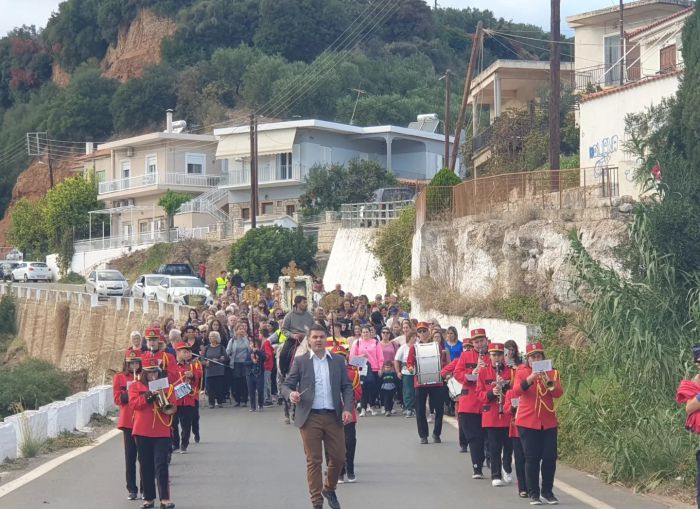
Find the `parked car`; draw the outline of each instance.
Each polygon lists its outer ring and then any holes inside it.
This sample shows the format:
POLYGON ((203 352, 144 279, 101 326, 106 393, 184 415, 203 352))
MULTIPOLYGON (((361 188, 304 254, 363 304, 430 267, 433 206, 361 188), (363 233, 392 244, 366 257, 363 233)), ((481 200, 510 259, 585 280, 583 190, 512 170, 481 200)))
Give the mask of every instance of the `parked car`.
POLYGON ((3 281, 10 280, 12 277, 12 271, 17 268, 20 262, 13 261, 9 261, 5 260, 5 261, 0 262, 0 279, 3 281))
POLYGON ((170 264, 164 264, 160 265, 156 271, 156 273, 161 274, 181 276, 196 276, 196 275, 191 266, 187 263, 172 263, 170 264))
POLYGON ((52 272, 45 262, 20 262, 15 269, 12 270, 11 277, 12 281, 24 281, 26 282, 33 281, 37 282, 42 281, 50 282, 53 278, 52 272))
POLYGON ((89 274, 85 284, 85 291, 89 293, 94 293, 100 296, 108 297, 111 296, 130 296, 130 288, 128 282, 121 272, 117 270, 97 270, 89 274))
POLYGON ((156 291, 158 287, 163 279, 163 275, 159 274, 145 274, 138 277, 132 287, 131 292, 132 296, 149 300, 155 300, 156 296, 156 291))
POLYGON ((172 303, 196 307, 213 305, 214 301, 213 295, 206 285, 198 278, 193 276, 175 276, 167 275, 162 278, 160 283, 156 290, 156 294, 157 300, 167 303, 172 303))
POLYGON ((380 188, 374 192, 374 202, 381 203, 405 201, 413 200, 415 196, 415 188, 409 187, 394 187, 390 188, 380 188))

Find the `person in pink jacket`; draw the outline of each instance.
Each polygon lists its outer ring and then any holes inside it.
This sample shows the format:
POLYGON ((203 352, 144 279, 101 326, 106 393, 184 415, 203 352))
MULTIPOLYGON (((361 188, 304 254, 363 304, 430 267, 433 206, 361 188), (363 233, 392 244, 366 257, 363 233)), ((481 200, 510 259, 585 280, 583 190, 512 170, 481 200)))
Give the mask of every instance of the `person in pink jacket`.
POLYGON ((377 390, 378 374, 384 362, 383 352, 381 346, 376 338, 372 336, 372 328, 368 325, 361 326, 361 335, 359 339, 353 343, 350 352, 350 359, 357 357, 362 357, 366 358, 368 367, 367 372, 362 382, 362 392, 360 417, 366 416, 368 408, 371 415, 377 414, 371 407, 371 403, 376 400, 377 390))

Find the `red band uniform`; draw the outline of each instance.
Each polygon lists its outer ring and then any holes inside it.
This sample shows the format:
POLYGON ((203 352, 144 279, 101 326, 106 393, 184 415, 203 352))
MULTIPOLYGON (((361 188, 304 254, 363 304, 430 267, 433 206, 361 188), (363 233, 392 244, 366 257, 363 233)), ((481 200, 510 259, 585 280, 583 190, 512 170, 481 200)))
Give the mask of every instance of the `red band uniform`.
POLYGON ((500 404, 504 402, 505 392, 512 386, 514 375, 512 368, 505 366, 503 359, 504 345, 500 343, 490 343, 487 348, 491 358, 486 366, 479 371, 477 382, 477 393, 482 405, 482 426, 486 432, 489 443, 489 449, 491 476, 494 486, 501 486, 512 481, 512 446, 507 434, 511 418, 500 404), (499 385, 499 378, 501 391, 499 396, 496 392, 499 385))
MULTIPOLYGON (((473 478, 478 479, 484 478, 482 471, 485 458, 484 448, 485 434, 482 425, 482 404, 477 391, 477 377, 473 374, 480 362, 485 366, 489 361, 488 355, 480 353, 476 348, 463 352, 460 356, 454 371, 454 376, 458 382, 462 384, 462 390, 457 407, 459 430, 463 435, 460 442, 468 446, 470 452, 473 471, 473 478)), ((486 331, 480 328, 472 330, 470 335, 473 342, 486 341, 486 331)))
POLYGON ((563 393, 558 372, 554 370, 546 373, 552 387, 548 387, 541 377, 533 374, 530 364, 533 360, 544 359, 544 351, 541 343, 527 344, 526 353, 528 361, 517 369, 513 391, 515 396, 520 399, 515 421, 525 453, 525 473, 527 487, 531 500, 543 498, 555 498, 553 494, 553 485, 556 468, 557 450, 557 433, 558 423, 553 400, 560 397, 563 393), (528 380, 533 375, 535 379, 528 380), (540 489, 540 474, 542 482, 540 489))
POLYGON ((113 379, 113 398, 115 405, 119 408, 118 427, 123 433, 123 442, 125 458, 126 480, 126 486, 129 500, 137 500, 139 490, 136 481, 136 472, 137 450, 136 444, 132 434, 132 430, 133 412, 128 404, 128 389, 135 379, 141 369, 141 359, 137 354, 137 352, 128 350, 124 363, 124 367, 123 371, 116 374, 113 379))
POLYGON ((150 361, 152 359, 156 359, 161 370, 166 373, 171 384, 175 382, 178 376, 176 366, 177 362, 174 356, 170 353, 161 349, 164 346, 165 342, 160 333, 160 329, 156 328, 146 328, 144 332, 144 337, 149 345, 149 349, 141 355, 144 362, 150 361), (151 349, 150 346, 154 344, 157 339, 159 348, 151 349))
MULTIPOLYGON (((177 377, 173 386, 177 387, 181 384, 189 384, 191 388, 190 393, 176 400, 177 412, 173 419, 173 431, 172 435, 174 452, 178 450, 182 453, 186 453, 188 448, 198 405, 199 390, 201 385, 202 373, 201 364, 191 362, 191 353, 190 346, 184 342, 179 342, 174 346, 179 357, 176 365, 177 377)), ((195 434, 196 439, 199 435, 198 428, 195 434)))
MULTIPOLYGON (((171 429, 173 416, 165 414, 158 404, 153 393, 149 390, 147 373, 155 373, 154 377, 160 377, 164 374, 161 370, 156 359, 143 360, 142 372, 139 381, 132 384, 128 390, 129 406, 133 413, 132 434, 135 438, 137 446, 143 492, 145 502, 144 507, 154 507, 148 503, 155 501, 156 495, 156 483, 161 502, 161 507, 175 507, 170 504, 168 457, 170 453, 171 441, 171 429)), ((168 390, 162 390, 169 404, 175 405, 173 386, 169 385, 168 390)))

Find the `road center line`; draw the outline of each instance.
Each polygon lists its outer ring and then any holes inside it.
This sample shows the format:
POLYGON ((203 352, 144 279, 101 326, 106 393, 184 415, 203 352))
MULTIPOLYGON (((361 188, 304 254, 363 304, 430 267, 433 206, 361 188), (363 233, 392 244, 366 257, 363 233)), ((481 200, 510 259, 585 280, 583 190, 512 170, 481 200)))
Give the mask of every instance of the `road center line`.
MULTIPOLYGON (((595 509, 616 509, 616 508, 605 503, 566 483, 558 480, 554 482, 557 489, 563 492, 585 504, 595 509)), ((445 415, 442 419, 453 427, 453 428, 458 429, 458 424, 456 419, 445 415)))
POLYGON ((111 439, 122 433, 119 429, 112 429, 97 438, 93 444, 74 449, 37 467, 16 479, 4 485, 0 486, 0 498, 35 480, 70 460, 101 445, 111 439))

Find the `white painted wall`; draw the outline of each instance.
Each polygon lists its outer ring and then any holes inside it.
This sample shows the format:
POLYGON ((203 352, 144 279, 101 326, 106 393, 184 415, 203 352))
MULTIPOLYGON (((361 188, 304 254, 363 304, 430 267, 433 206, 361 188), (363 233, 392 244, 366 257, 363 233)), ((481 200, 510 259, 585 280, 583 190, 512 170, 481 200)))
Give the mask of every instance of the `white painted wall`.
POLYGON ((0 422, 0 461, 4 461, 5 458, 13 459, 17 458, 17 435, 15 427, 12 422, 0 422))
MULTIPOLYGON (((152 247, 152 243, 130 247, 116 248, 76 253, 73 257, 70 270, 86 277, 90 271, 100 264, 106 263, 136 251, 152 247)), ((49 255, 50 257, 55 255, 49 255)))
POLYGON ((344 291, 348 291, 355 295, 367 295, 371 298, 377 294, 384 294, 386 290, 386 279, 382 276, 374 276, 379 266, 379 262, 371 253, 367 247, 372 241, 373 236, 377 230, 368 228, 340 228, 337 233, 323 279, 324 287, 328 289, 334 288, 336 283, 341 283, 344 291))
MULTIPOLYGON (((663 98, 674 96, 678 88, 679 76, 668 76, 635 86, 631 86, 621 91, 581 102, 580 109, 580 167, 619 166, 618 176, 621 195, 639 196, 640 190, 631 180, 637 159, 623 148, 627 138, 625 132, 625 118, 627 114, 643 112, 650 106, 659 104, 663 98)), ((587 185, 591 185, 591 172, 586 172, 587 185)))

